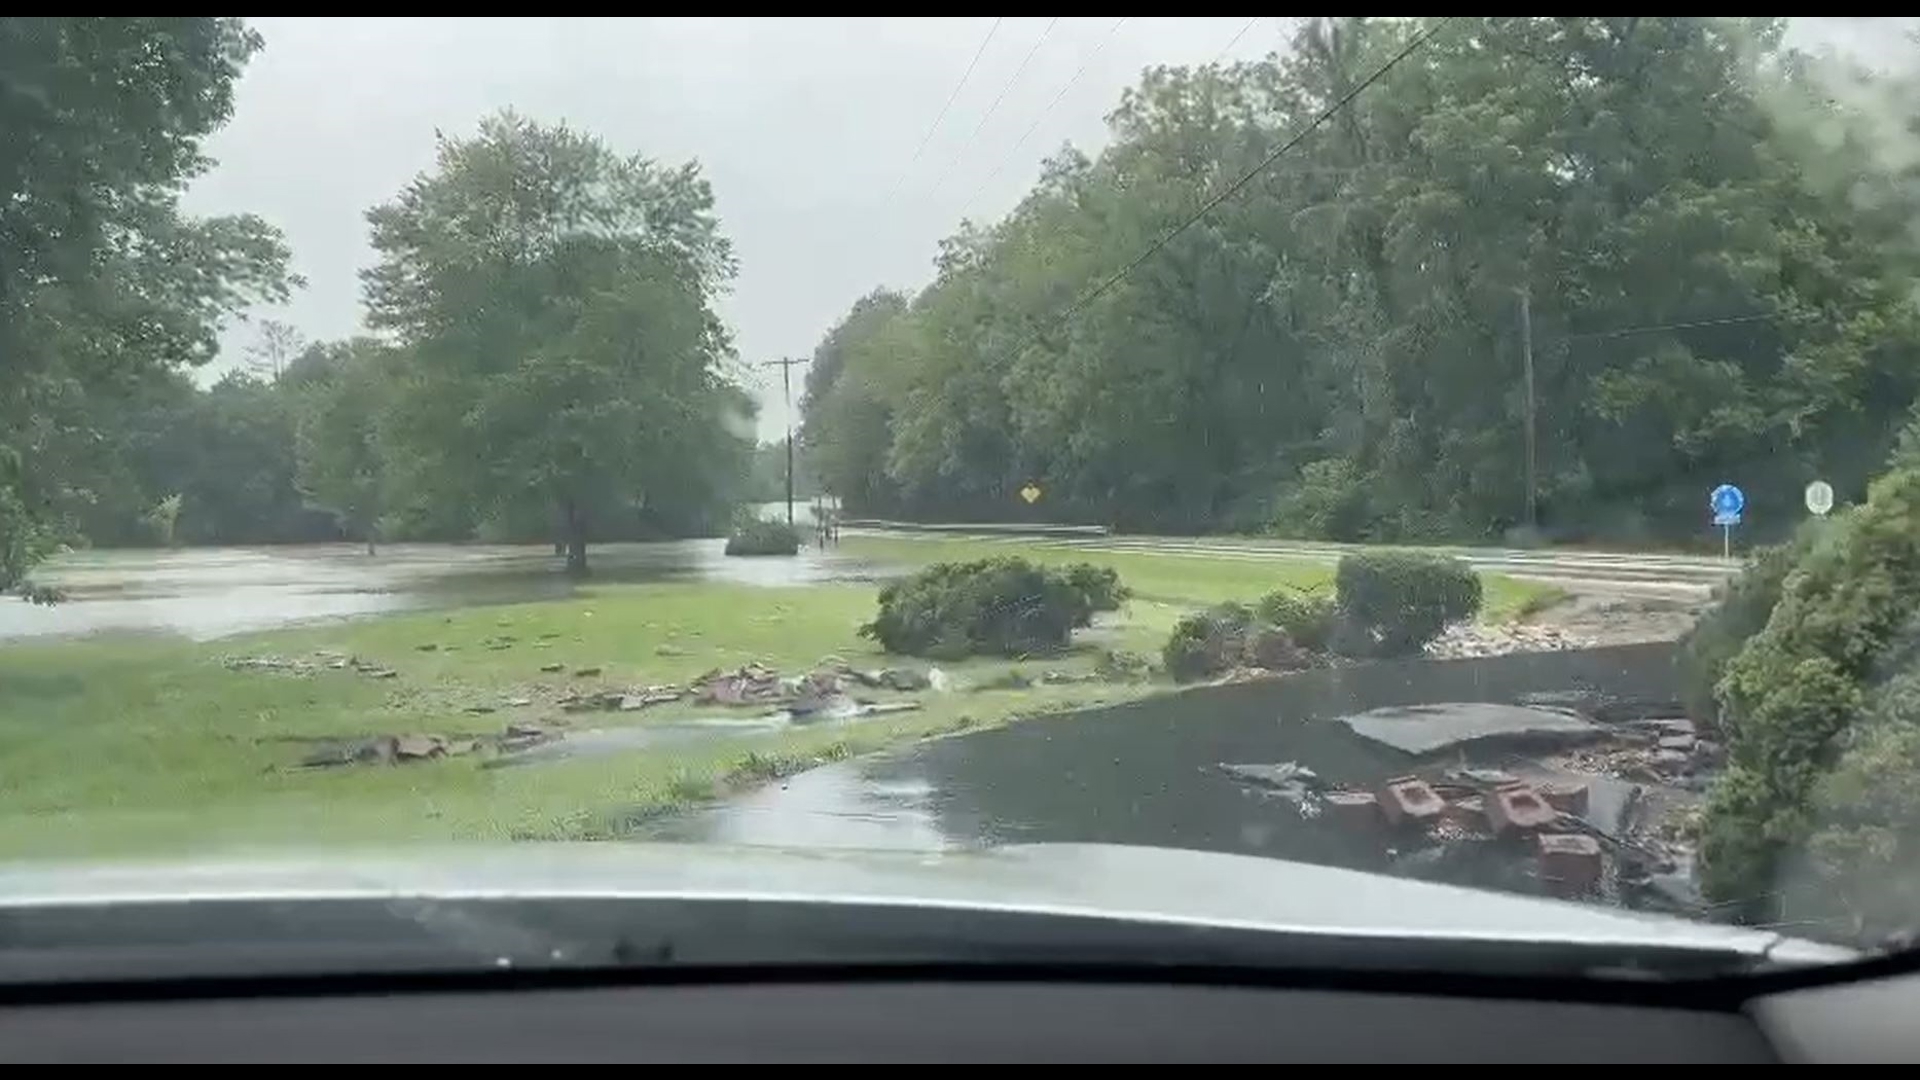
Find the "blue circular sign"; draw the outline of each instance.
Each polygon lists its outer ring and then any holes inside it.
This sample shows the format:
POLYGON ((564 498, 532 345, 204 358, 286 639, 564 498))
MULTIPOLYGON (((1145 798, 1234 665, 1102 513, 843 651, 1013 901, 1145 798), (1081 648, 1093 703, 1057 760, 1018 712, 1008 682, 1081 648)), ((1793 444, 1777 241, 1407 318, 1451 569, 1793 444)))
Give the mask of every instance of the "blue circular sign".
POLYGON ((1736 486, 1723 483, 1712 490, 1709 500, 1709 506, 1717 515, 1740 515, 1744 509, 1745 501, 1743 492, 1736 486))

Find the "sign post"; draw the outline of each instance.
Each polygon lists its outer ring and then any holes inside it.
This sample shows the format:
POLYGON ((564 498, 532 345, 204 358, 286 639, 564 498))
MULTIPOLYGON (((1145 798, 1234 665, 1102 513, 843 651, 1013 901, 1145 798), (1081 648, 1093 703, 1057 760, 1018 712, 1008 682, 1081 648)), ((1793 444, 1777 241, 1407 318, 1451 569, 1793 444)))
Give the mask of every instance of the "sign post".
POLYGON ((1724 482, 1713 489, 1709 497, 1709 506, 1713 514, 1713 523, 1723 529, 1723 558, 1731 559, 1730 535, 1732 527, 1741 522, 1745 503, 1744 494, 1738 487, 1724 482))

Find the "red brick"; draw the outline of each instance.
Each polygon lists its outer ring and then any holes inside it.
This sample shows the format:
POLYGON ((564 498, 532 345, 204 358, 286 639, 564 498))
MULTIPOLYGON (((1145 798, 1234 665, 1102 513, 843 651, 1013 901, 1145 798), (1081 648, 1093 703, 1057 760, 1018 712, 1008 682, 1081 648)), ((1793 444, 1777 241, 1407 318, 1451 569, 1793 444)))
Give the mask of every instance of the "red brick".
POLYGON ((1581 834, 1541 834, 1537 837, 1540 877, 1557 895, 1574 896, 1589 892, 1598 886, 1601 880, 1603 865, 1600 846, 1594 838, 1581 834))
POLYGON ((1436 819, 1443 813, 1447 805, 1426 782, 1410 775, 1388 780, 1380 792, 1378 802, 1383 814, 1389 824, 1398 825, 1405 823, 1425 824, 1436 819))
POLYGON ((1536 790, 1548 804, 1561 812, 1583 817, 1589 810, 1589 784, 1577 781, 1557 781, 1539 785, 1536 790))
POLYGON ((1517 830, 1528 831, 1540 828, 1557 820, 1559 813, 1528 784, 1517 783, 1496 789, 1487 796, 1487 817, 1496 834, 1517 830))
POLYGON ((1324 800, 1329 817, 1343 826, 1358 829, 1376 828, 1383 823, 1381 806, 1375 795, 1369 792, 1347 791, 1334 791, 1326 793, 1324 800))

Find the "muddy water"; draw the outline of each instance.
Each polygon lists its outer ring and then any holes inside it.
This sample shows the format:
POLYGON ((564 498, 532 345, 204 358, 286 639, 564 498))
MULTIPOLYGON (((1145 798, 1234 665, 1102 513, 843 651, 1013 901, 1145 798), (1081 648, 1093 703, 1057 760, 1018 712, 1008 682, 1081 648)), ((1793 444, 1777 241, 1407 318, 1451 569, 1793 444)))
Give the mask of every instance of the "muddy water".
MULTIPOLYGON (((35 572, 35 581, 66 590, 69 601, 49 608, 0 599, 0 640, 117 631, 169 632, 201 640, 331 618, 430 608, 448 608, 564 597, 575 587, 559 570, 550 547, 410 544, 382 547, 374 557, 353 545, 316 545, 164 551, 93 551, 60 556, 35 572)), ((775 586, 874 579, 880 569, 830 550, 804 548, 796 558, 725 558, 721 539, 596 545, 590 550, 595 582, 691 580, 775 586)))
MULTIPOLYGON (((656 825, 649 838, 822 847, 935 848, 993 843, 1085 841, 1161 845, 1273 856, 1341 866, 1416 872, 1374 837, 1359 837, 1325 817, 1307 821, 1292 803, 1222 774, 1220 764, 1299 761, 1330 782, 1369 786, 1407 769, 1415 759, 1350 735, 1342 726, 1313 721, 1384 706, 1442 702, 1510 702, 1541 692, 1569 691, 1618 699, 1667 702, 1675 696, 1671 645, 1635 646, 1485 659, 1391 663, 1308 673, 1276 681, 1211 688, 933 742, 890 756, 820 768, 711 810, 656 825)), ((1503 866, 1450 869, 1464 883, 1506 886, 1503 866)))

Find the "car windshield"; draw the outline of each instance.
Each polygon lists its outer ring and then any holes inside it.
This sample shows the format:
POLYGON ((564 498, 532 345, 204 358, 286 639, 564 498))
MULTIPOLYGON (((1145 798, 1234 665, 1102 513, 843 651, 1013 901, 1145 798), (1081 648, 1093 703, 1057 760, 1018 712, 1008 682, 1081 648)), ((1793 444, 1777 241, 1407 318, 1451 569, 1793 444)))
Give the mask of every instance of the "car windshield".
MULTIPOLYGON (((143 863, 473 855, 566 877, 532 846, 679 852, 979 853, 1029 845, 1149 846, 1360 872, 1325 888, 1467 887, 1494 913, 1522 898, 1633 924, 1744 927, 1863 951, 1902 947, 1920 918, 1920 42, 1909 20, 1800 17, 461 19, 0 18, 0 818, 0 875, 143 863)), ((1171 898, 1102 863, 1080 899, 1134 912, 1171 898)), ((1330 904, 1365 933, 1391 904, 1330 904)))

